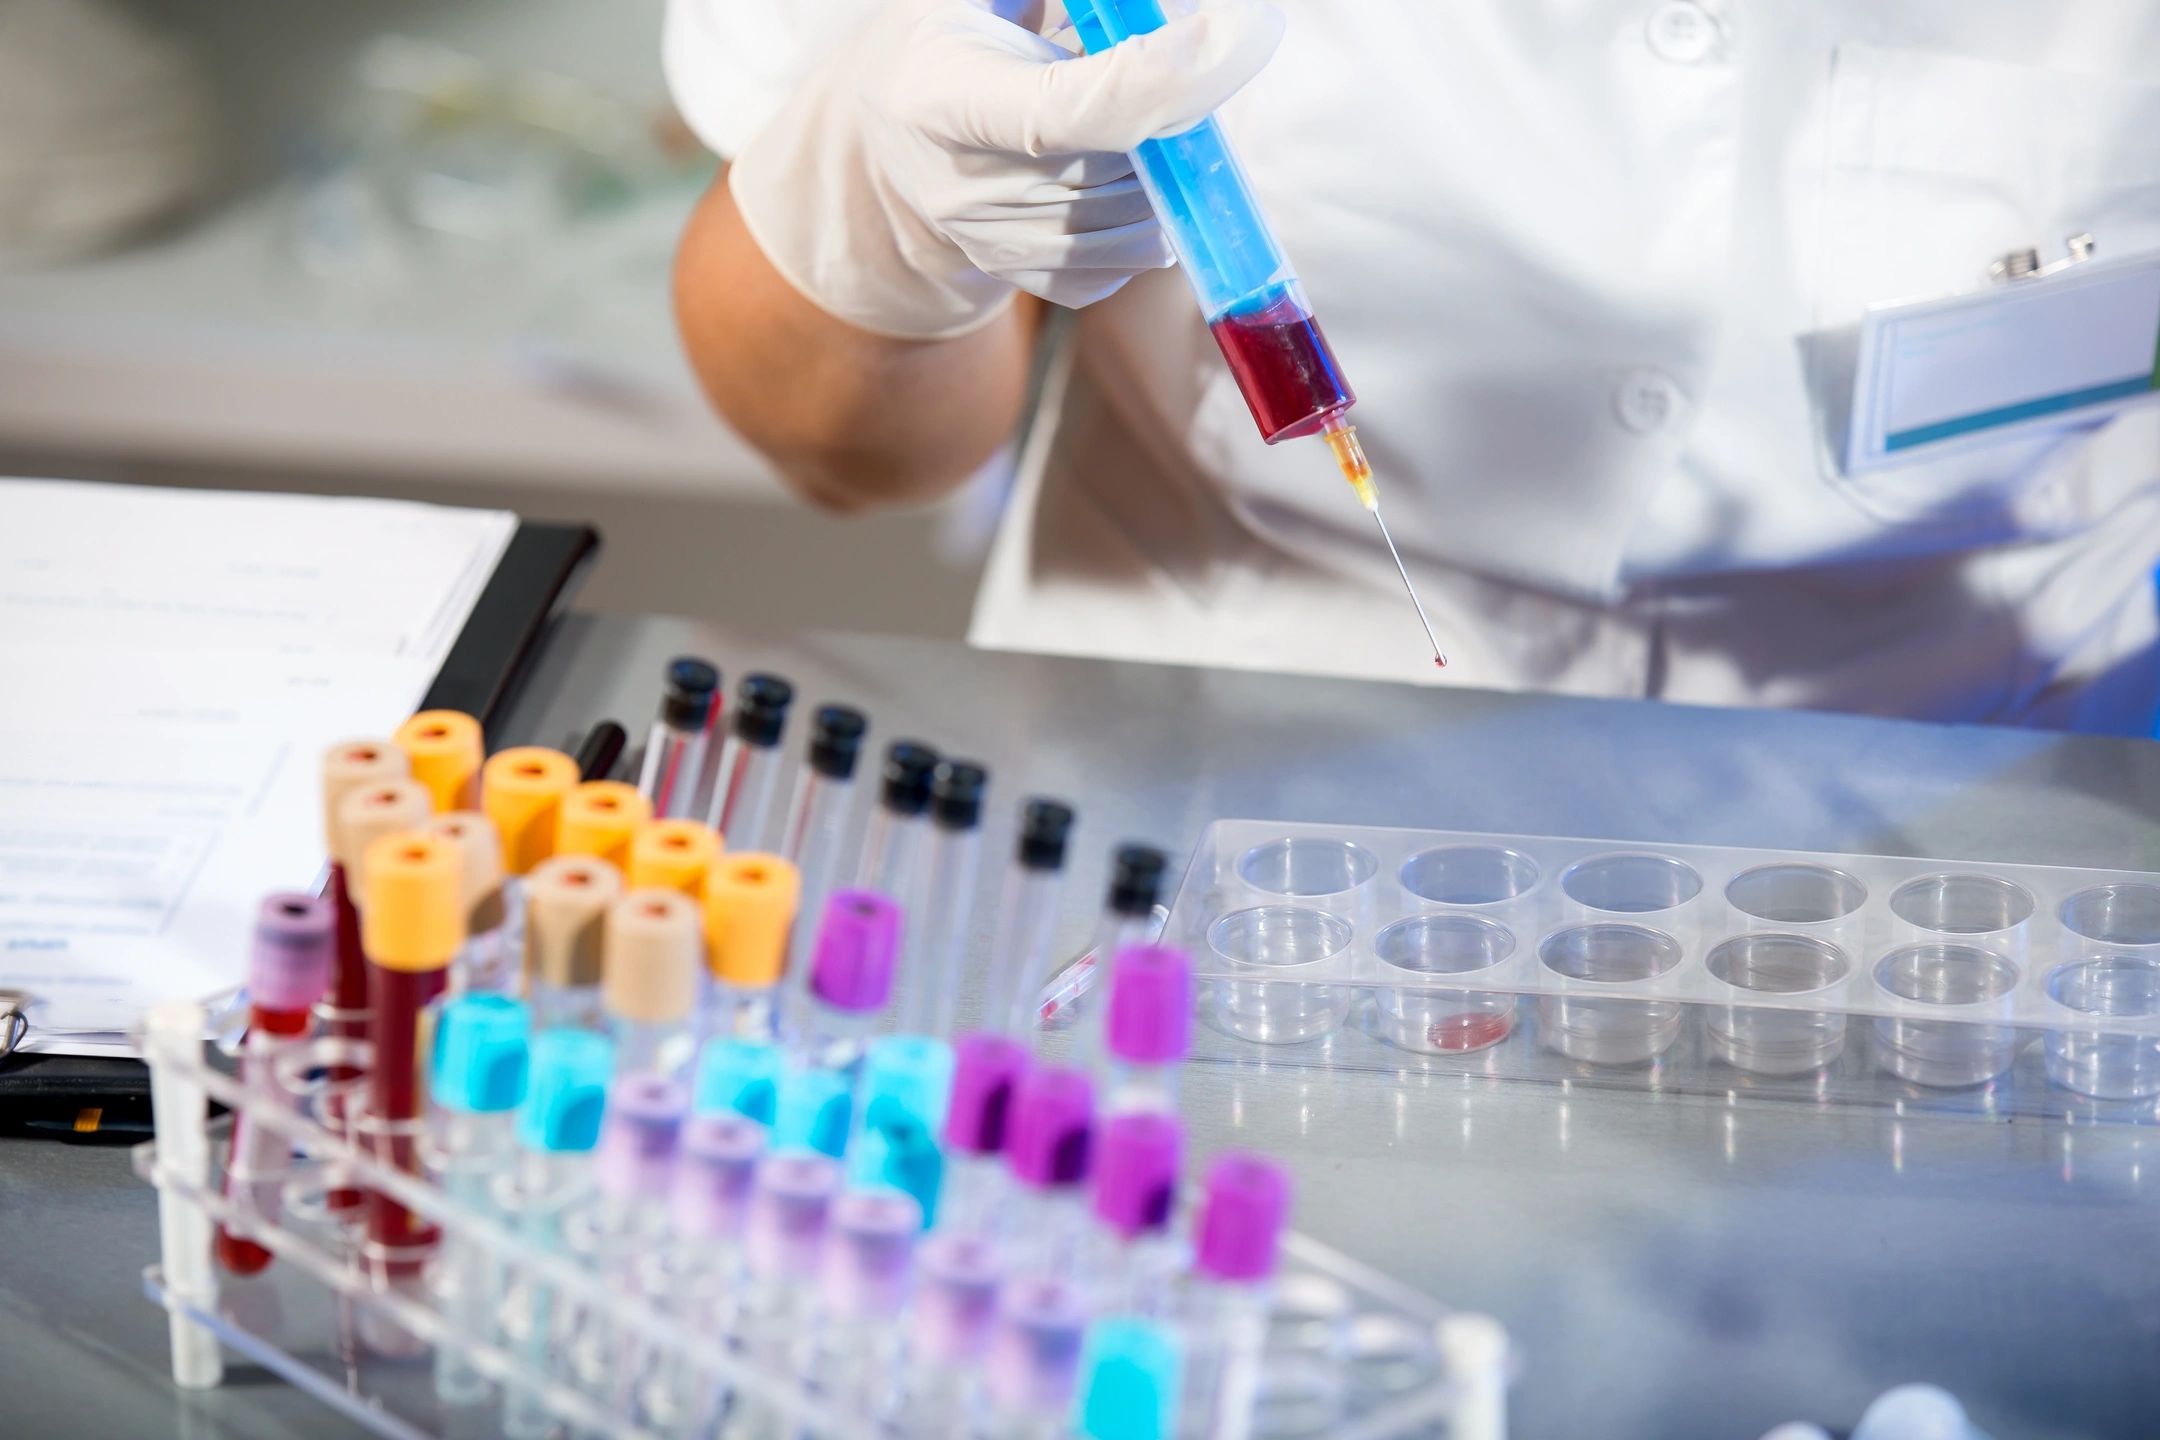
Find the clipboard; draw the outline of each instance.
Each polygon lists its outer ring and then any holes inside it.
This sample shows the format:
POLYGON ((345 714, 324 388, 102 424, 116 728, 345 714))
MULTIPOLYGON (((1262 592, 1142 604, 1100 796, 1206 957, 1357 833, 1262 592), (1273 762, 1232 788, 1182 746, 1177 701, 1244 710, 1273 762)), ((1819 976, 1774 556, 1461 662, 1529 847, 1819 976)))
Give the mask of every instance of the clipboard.
MULTIPOLYGON (((591 526, 519 521, 418 708, 451 708, 475 715, 491 738, 544 644, 550 626, 568 602, 600 548, 600 534, 591 526)), ((0 1133, 27 1133, 79 1140, 135 1140, 147 1131, 148 1071, 139 1060, 90 1056, 13 1053, 31 1026, 9 993, 0 993, 0 1133)))

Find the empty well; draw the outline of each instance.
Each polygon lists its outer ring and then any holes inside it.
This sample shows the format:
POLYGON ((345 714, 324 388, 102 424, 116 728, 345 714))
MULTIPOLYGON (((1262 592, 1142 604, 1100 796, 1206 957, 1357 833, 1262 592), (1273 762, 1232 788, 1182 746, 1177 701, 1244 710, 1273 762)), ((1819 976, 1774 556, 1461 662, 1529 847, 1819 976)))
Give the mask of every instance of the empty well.
POLYGON ((1512 995, 1417 981, 1472 976, 1503 963, 1516 949, 1514 933, 1502 925, 1468 915, 1426 915, 1401 921, 1384 928, 1374 940, 1374 953, 1392 984, 1375 988, 1374 1030, 1382 1039, 1406 1049, 1443 1053, 1461 1053, 1487 1048, 1505 1038, 1512 1031, 1516 1000, 1512 995))
POLYGON ((1378 859, 1365 847, 1346 841, 1312 837, 1294 837, 1267 842, 1247 850, 1237 861, 1237 875, 1248 887, 1271 894, 1304 898, 1335 895, 1354 890, 1371 880, 1378 870, 1378 859))
MULTIPOLYGON (((1541 997, 1539 1012, 1547 1045, 1570 1058, 1601 1065, 1629 1065, 1655 1059, 1676 1041, 1684 1018, 1684 1007, 1679 1002, 1623 1000, 1560 994, 1541 997)), ((1540 963, 1567 979, 1596 984, 1619 984, 1650 979, 1668 972, 1680 962, 1681 946, 1668 935, 1640 926, 1610 923, 1572 927, 1552 934, 1539 948, 1540 963)))
MULTIPOLYGON (((1875 1021, 1879 1061, 1886 1070, 1916 1084, 1934 1087, 1970 1086, 1992 1080, 2008 1069, 2015 1057, 2018 1035, 2013 1025, 1884 1017, 1875 1021)), ((2001 1007, 1988 1004, 2008 996, 2018 981, 2016 965, 1988 949, 1960 944, 1921 944, 1894 950, 1877 963, 1874 975, 1882 989, 1902 999, 1946 1010, 1972 1006, 1982 1015, 1994 1014, 2001 1007)))
POLYGON ((2022 926, 2037 907, 2032 893, 2014 882, 1995 876, 1971 873, 1946 873, 1910 881, 1893 891, 1889 903, 1895 917, 1918 929, 1948 934, 1971 935, 1989 934, 2022 926))
POLYGON ((1404 890, 1417 899, 1431 903, 1460 906, 1497 905, 1524 895, 1536 886, 1542 874, 1536 861, 1521 852, 1505 846, 1456 845, 1424 850, 1403 863, 1398 877, 1404 890))
POLYGON ((2059 912, 2062 925, 2075 936, 2103 944, 2129 947, 2160 946, 2160 886, 2140 883, 2117 883, 2093 887, 2073 894, 2064 901, 2059 912))
POLYGON ((1561 877, 1562 890, 1570 899, 1590 909, 1622 914, 1642 914, 1672 909, 1695 900, 1704 886, 1698 871, 1678 859, 1654 853, 1616 853, 1584 859, 1569 867, 1561 877))
MULTIPOLYGON (((1760 1074, 1795 1074, 1817 1069, 1838 1057, 1844 1049, 1849 1022, 1843 1014, 1748 1005, 1708 1007, 1705 1017, 1706 1034, 1714 1053, 1737 1068, 1760 1074)), ((1770 933, 1734 937, 1713 948, 1705 963, 1710 975, 1734 989, 1760 995, 1802 995, 1834 987, 1851 972, 1850 962, 1838 947, 1811 936, 1770 933)))
POLYGON ((1255 907, 1223 916, 1208 929, 1210 950, 1238 977, 1212 982, 1212 1016, 1229 1033, 1261 1043, 1293 1043, 1322 1036, 1339 1027, 1348 1010, 1352 991, 1340 983, 1316 983, 1311 973, 1345 955, 1355 932, 1343 918, 1312 907, 1283 905, 1255 907))
POLYGON ((1735 876, 1726 886, 1725 897, 1734 910, 1752 919, 1780 925, 1813 925, 1833 923, 1857 912, 1868 898, 1865 884, 1841 870, 1821 865, 1793 862, 1759 866, 1735 876))
MULTIPOLYGON (((2100 1099, 2143 1099, 2160 1093, 2160 1035, 2110 1034, 2095 1030, 2060 1029, 2048 1033, 2044 1053, 2051 1082, 2064 1088, 2100 1099)), ((2120 1019, 2160 1016, 2160 961, 2149 957, 2099 956, 2058 966, 2047 978, 2047 994, 2056 1004, 2080 1014, 2120 1019)))

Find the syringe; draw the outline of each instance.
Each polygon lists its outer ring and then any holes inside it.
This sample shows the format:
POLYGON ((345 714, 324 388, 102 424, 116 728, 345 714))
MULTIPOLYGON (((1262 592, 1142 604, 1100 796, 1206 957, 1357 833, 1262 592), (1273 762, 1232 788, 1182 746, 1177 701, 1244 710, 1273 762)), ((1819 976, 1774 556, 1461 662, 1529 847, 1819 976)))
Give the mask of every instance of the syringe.
MULTIPOLYGON (((1318 434, 1326 439, 1345 477, 1380 530, 1441 667, 1447 662, 1379 507, 1370 464, 1346 416, 1356 399, 1217 121, 1212 116, 1182 133, 1142 142, 1133 153, 1135 169, 1266 443, 1318 434)), ((1066 9, 1085 49, 1092 54, 1166 24, 1161 0, 1068 0, 1066 9)))

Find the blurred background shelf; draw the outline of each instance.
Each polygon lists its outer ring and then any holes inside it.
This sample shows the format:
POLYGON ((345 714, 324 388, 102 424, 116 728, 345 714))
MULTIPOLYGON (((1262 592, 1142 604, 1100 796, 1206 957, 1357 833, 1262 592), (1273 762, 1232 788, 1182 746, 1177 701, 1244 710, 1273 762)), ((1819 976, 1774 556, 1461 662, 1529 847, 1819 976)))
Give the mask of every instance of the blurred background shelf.
POLYGON ((609 542, 583 601, 613 611, 769 612, 795 623, 945 635, 961 633, 979 562, 980 492, 935 511, 837 522, 797 507, 758 456, 708 411, 680 354, 669 310, 668 267, 682 223, 713 168, 673 123, 657 58, 663 0, 315 0, 131 0, 127 10, 194 56, 217 103, 216 177, 206 197, 169 225, 107 254, 0 271, 0 473, 408 496, 598 522, 609 542), (453 63, 462 55, 619 142, 602 181, 568 204, 559 156, 475 145, 442 147, 413 179, 410 148, 384 136, 383 73, 453 63), (449 239, 383 211, 384 188, 478 220, 474 233, 449 239))

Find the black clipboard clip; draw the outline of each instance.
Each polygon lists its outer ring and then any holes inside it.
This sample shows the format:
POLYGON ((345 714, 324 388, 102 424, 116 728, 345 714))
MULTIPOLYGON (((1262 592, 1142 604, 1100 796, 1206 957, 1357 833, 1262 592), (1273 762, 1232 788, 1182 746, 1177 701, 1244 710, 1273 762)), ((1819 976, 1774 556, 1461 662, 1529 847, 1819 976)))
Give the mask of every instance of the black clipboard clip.
POLYGON ((35 1000, 28 992, 0 988, 0 1061, 13 1055, 31 1029, 26 1010, 35 1000))

